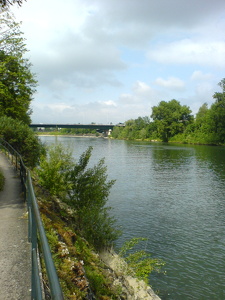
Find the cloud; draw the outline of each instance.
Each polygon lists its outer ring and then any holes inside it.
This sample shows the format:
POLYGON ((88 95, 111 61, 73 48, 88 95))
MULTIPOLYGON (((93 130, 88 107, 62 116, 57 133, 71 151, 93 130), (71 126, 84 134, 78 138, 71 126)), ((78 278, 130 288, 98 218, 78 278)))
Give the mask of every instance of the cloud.
POLYGON ((86 104, 77 104, 69 105, 64 103, 56 104, 46 104, 34 103, 33 108, 34 112, 32 116, 32 123, 63 123, 72 124, 76 123, 89 124, 92 122, 101 123, 107 124, 111 122, 120 122, 122 117, 122 113, 118 113, 119 111, 115 102, 110 100, 103 102, 90 102, 86 104))
POLYGON ((158 98, 157 95, 156 91, 147 84, 144 82, 140 81, 136 81, 133 85, 131 91, 131 93, 122 93, 119 98, 119 101, 124 104, 131 105, 139 103, 145 103, 150 101, 151 99, 158 98))
MULTIPOLYGON (((225 9, 225 4, 223 0, 215 0, 214 2, 202 0, 188 0, 190 1, 172 0, 168 1, 162 0, 155 1, 143 0, 141 2, 137 0, 115 0, 111 1, 97 0, 92 0, 91 3, 98 9, 94 12, 97 16, 107 20, 108 27, 112 26, 112 22, 114 21, 113 28, 118 27, 122 24, 127 26, 131 29, 136 27, 133 25, 142 24, 144 28, 147 25, 154 25, 159 28, 171 26, 171 27, 180 26, 183 28, 188 28, 193 27, 202 22, 208 22, 208 19, 218 13, 225 9)), ((83 0, 82 2, 89 6, 90 0, 83 0)), ((123 30, 122 26, 121 30, 123 30)))
POLYGON ((172 77, 170 77, 166 80, 162 78, 157 78, 155 81, 156 84, 163 87, 176 90, 184 90, 185 86, 185 85, 184 81, 178 78, 172 77))
POLYGON ((107 106, 112 106, 116 107, 118 105, 114 102, 116 101, 109 100, 107 101, 102 102, 107 106))
POLYGON ((183 39, 178 41, 172 42, 166 44, 162 43, 156 46, 148 52, 148 59, 156 61, 162 64, 185 64, 183 65, 192 64, 214 66, 220 68, 225 67, 225 41, 196 41, 189 39, 183 39))
POLYGON ((38 49, 33 52, 34 54, 33 63, 35 67, 35 71, 38 75, 38 79, 42 85, 48 85, 55 81, 63 80, 76 86, 95 86, 105 84, 116 86, 121 84, 115 76, 113 72, 123 70, 127 68, 126 64, 121 60, 119 51, 113 45, 105 43, 98 43, 94 39, 87 40, 70 32, 68 32, 57 39, 50 42, 47 48, 45 47, 38 51, 38 49))
POLYGON ((211 92, 207 84, 215 88, 217 82, 221 80, 225 63, 224 15, 225 9, 225 0, 210 1, 200 0, 191 0, 187 1, 175 0, 166 1, 132 0, 68 0, 63 3, 59 0, 31 0, 23 3, 22 7, 18 9, 13 7, 19 20, 23 21, 22 29, 27 39, 28 56, 33 64, 33 72, 37 74, 39 84, 33 107, 33 120, 46 119, 42 122, 57 120, 68 122, 118 122, 122 122, 128 119, 150 114, 151 107, 158 104, 160 100, 182 99, 183 104, 192 105, 209 99, 206 94, 211 92))
POLYGON ((197 70, 199 71, 194 71, 191 77, 191 80, 196 81, 210 80, 213 76, 213 75, 209 73, 205 73, 205 74, 201 71, 197 70))

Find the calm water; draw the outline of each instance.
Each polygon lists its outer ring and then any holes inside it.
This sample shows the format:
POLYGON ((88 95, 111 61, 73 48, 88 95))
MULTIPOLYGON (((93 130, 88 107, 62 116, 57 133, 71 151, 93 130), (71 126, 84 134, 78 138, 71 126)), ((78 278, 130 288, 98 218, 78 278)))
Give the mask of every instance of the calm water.
POLYGON ((134 237, 147 237, 148 241, 146 245, 148 251, 155 257, 161 258, 166 261, 165 271, 167 275, 157 274, 150 278, 153 289, 159 291, 160 299, 181 300, 191 299, 196 300, 202 299, 219 300, 225 299, 225 184, 225 147, 195 146, 171 145, 153 143, 131 142, 114 140, 86 138, 52 137, 41 137, 42 141, 49 143, 61 142, 73 149, 76 159, 90 145, 94 147, 92 158, 92 164, 96 163, 100 158, 104 157, 108 170, 109 179, 117 179, 116 183, 112 189, 108 205, 113 207, 113 211, 124 233, 118 242, 118 246, 127 239, 134 237))

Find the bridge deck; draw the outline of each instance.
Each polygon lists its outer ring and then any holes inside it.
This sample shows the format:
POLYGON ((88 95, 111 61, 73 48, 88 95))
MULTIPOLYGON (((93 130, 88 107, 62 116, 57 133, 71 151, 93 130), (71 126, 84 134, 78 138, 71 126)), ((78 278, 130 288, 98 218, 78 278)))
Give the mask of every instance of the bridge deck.
POLYGON ((31 298, 30 288, 31 270, 30 249, 30 245, 28 242, 28 222, 25 216, 26 210, 26 206, 22 198, 20 180, 15 171, 4 155, 0 151, 0 168, 4 175, 5 179, 5 183, 4 190, 0 192, 0 255, 0 300, 6 300, 19 299, 27 300, 31 298))
POLYGON ((32 128, 68 128, 86 129, 89 129, 103 131, 107 130, 112 129, 116 126, 111 124, 112 125, 96 124, 58 124, 54 123, 56 124, 30 124, 29 126, 32 128))

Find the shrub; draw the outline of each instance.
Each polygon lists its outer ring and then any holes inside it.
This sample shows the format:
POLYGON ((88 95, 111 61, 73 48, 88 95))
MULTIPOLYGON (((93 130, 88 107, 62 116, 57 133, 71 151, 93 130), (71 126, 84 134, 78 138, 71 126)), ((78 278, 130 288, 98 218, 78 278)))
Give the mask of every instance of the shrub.
POLYGON ((15 120, 10 117, 2 116, 4 117, 0 117, 0 134, 2 138, 13 146, 22 156, 26 165, 32 168, 38 164, 41 154, 42 156, 45 152, 44 148, 39 139, 29 127, 29 126, 18 120, 15 120))
POLYGON ((57 145, 52 147, 51 147, 46 157, 42 157, 40 165, 37 169, 37 173, 39 176, 39 183, 50 191, 51 194, 60 196, 63 201, 72 208, 74 220, 74 229, 79 231, 89 243, 97 249, 100 249, 112 245, 119 235, 119 231, 114 227, 115 223, 115 219, 109 215, 110 207, 106 207, 110 189, 114 183, 115 180, 107 181, 106 167, 103 159, 98 162, 98 164, 91 168, 87 168, 91 155, 92 147, 89 147, 81 156, 77 164, 74 162, 71 153, 61 145, 57 145))
POLYGON ((74 166, 75 162, 73 161, 72 154, 69 150, 64 148, 61 144, 60 144, 49 147, 47 156, 41 156, 40 166, 36 170, 39 177, 39 183, 44 187, 49 190, 52 195, 60 196, 64 196, 69 187, 66 178, 67 173, 72 170, 73 165, 74 166))
POLYGON ((101 159, 98 164, 91 168, 87 168, 93 147, 89 147, 81 156, 79 162, 75 165, 73 169, 69 174, 67 178, 69 182, 70 188, 68 192, 68 196, 67 203, 75 210, 76 228, 83 232, 84 237, 97 249, 100 249, 110 245, 118 238, 119 231, 114 228, 115 223, 115 219, 109 215, 109 209, 111 208, 105 206, 107 202, 110 190, 115 181, 113 180, 107 181, 106 167, 104 164, 104 159, 101 159))
POLYGON ((149 279, 149 275, 154 271, 159 272, 161 271, 161 267, 165 264, 162 260, 156 258, 152 258, 151 255, 144 250, 141 250, 134 252, 133 249, 139 242, 148 240, 145 238, 134 238, 124 243, 119 252, 119 255, 124 258, 128 265, 130 269, 135 275, 138 279, 143 280, 148 284, 149 279))

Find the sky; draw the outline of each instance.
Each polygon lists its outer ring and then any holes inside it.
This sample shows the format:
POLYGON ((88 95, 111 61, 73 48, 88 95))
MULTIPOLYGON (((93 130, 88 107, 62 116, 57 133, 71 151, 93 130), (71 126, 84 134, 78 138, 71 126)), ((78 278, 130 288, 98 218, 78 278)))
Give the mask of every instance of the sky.
POLYGON ((28 51, 27 56, 32 64, 32 70, 36 75, 38 86, 31 106, 33 111, 32 118, 32 123, 58 123, 73 124, 77 123, 86 124, 93 122, 100 124, 116 123, 151 115, 152 107, 158 105, 160 101, 178 100, 180 104, 189 106, 193 114, 197 113, 200 106, 206 102, 209 106, 214 102, 213 94, 221 90, 218 84, 225 76, 225 0, 76 0, 28 0, 20 7, 14 6, 12 9, 17 21, 22 21, 21 29, 24 33, 28 51))

